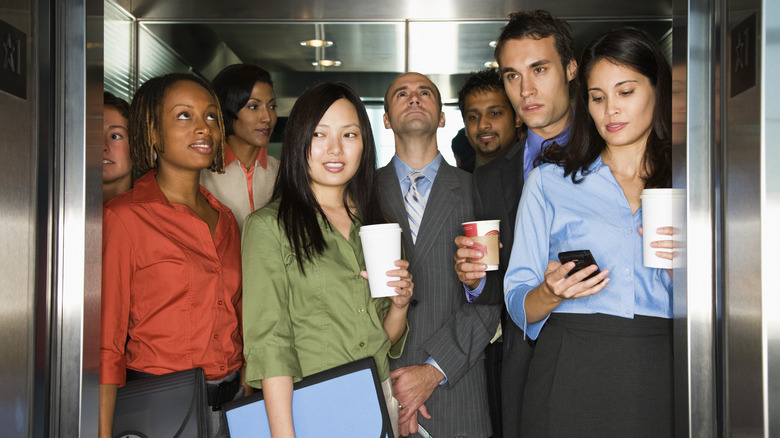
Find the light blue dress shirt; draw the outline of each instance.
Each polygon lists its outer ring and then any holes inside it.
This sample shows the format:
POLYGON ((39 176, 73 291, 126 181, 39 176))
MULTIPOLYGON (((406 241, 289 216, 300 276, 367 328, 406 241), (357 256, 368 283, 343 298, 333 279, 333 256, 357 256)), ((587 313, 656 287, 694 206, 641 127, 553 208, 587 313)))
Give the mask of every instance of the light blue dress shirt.
POLYGON ((580 184, 573 184, 571 176, 563 177, 563 168, 553 164, 545 164, 532 171, 525 184, 519 205, 515 228, 515 241, 504 281, 505 299, 509 314, 515 322, 531 339, 535 339, 549 316, 538 322, 528 324, 525 311, 525 298, 528 292, 543 282, 545 270, 549 261, 558 259, 558 252, 590 249, 601 271, 608 268, 610 281, 604 289, 592 296, 564 301, 552 312, 586 314, 599 313, 629 318, 639 315, 667 318, 672 318, 672 281, 667 270, 643 267, 642 236, 637 232, 642 223, 642 207, 633 214, 622 189, 600 157, 589 167, 591 171, 580 184))
MULTIPOLYGON (((403 161, 396 155, 393 156, 392 160, 401 188, 402 196, 406 194, 411 186, 411 182, 408 176, 411 171, 415 170, 422 173, 426 177, 417 182, 417 190, 423 198, 426 204, 442 160, 441 154, 438 154, 433 160, 421 169, 414 169, 403 161)), ((430 356, 425 363, 433 365, 437 369, 446 377, 439 384, 442 385, 448 381, 446 375, 436 361, 430 356)))
POLYGON ((426 177, 417 182, 417 190, 423 198, 426 204, 432 188, 432 186, 438 172, 442 159, 443 159, 440 153, 431 162, 421 169, 414 169, 403 161, 396 155, 393 156, 392 160, 401 188, 402 196, 405 196, 410 187, 411 182, 408 176, 411 171, 415 170, 422 173, 426 177))

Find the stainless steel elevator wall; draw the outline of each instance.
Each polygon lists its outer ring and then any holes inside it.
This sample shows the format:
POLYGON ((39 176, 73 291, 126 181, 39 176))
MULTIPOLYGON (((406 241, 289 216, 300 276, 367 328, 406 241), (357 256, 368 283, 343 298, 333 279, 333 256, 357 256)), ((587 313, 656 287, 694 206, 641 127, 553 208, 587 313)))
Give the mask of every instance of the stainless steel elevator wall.
MULTIPOLYGON (((0 261, 0 414, 1 434, 6 437, 28 437, 32 411, 34 363, 33 359, 35 314, 34 309, 35 224, 36 162, 35 133, 36 91, 33 71, 28 68, 25 80, 27 92, 25 99, 0 91, 0 141, 3 163, 0 173, 0 261)), ((16 28, 27 36, 27 59, 35 52, 30 47, 33 28, 32 1, 18 1, 10 8, 0 7, 0 20, 16 28)), ((5 50, 0 50, 0 61, 7 62, 5 50)), ((0 43, 8 44, 8 38, 3 38, 0 43)), ((0 64, 3 68, 8 69, 9 65, 0 64)))

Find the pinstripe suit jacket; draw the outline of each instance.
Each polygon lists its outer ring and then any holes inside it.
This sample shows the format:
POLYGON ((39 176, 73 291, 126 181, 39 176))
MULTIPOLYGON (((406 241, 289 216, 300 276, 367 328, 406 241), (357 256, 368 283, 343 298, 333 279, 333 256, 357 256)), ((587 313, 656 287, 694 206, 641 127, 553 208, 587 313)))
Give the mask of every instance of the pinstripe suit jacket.
POLYGON ((402 243, 414 280, 414 294, 408 313, 409 330, 403 354, 398 360, 391 360, 391 369, 423 364, 428 357, 433 357, 447 376, 447 383, 438 387, 426 403, 431 420, 418 416, 420 422, 435 438, 456 437, 488 437, 492 434, 488 410, 483 352, 495 332, 502 306, 494 304, 470 304, 466 302, 464 290, 454 270, 455 237, 462 234, 462 222, 474 220, 471 180, 471 175, 442 161, 427 201, 416 244, 412 243, 403 196, 393 163, 379 170, 377 174, 381 206, 384 214, 402 226, 402 243))

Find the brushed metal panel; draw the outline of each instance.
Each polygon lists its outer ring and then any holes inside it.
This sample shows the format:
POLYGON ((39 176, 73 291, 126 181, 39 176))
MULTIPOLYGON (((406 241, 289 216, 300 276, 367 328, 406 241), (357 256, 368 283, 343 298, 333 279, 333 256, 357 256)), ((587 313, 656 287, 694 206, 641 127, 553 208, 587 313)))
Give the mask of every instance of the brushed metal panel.
MULTIPOLYGON (((727 435, 739 437, 764 437, 762 319, 761 248, 761 145, 760 141, 762 86, 756 85, 725 101, 727 118, 723 155, 723 260, 722 267, 724 323, 724 428, 727 435)), ((760 12, 760 0, 737 0, 729 3, 724 23, 727 57, 724 66, 728 84, 737 62, 733 56, 733 49, 738 42, 731 39, 730 30, 753 13, 760 12)), ((758 41, 745 41, 750 50, 757 50, 756 62, 760 65, 763 56, 757 48, 758 41)))
POLYGON ((64 437, 97 436, 98 381, 99 365, 101 227, 102 201, 102 52, 103 0, 74 0, 58 6, 55 18, 57 32, 55 49, 57 66, 54 86, 58 102, 55 115, 60 130, 55 141, 56 167, 54 185, 55 239, 54 278, 52 378, 52 434, 64 437))
POLYGON ((36 192, 33 124, 34 120, 34 74, 30 64, 33 57, 31 11, 32 6, 29 1, 19 1, 0 9, 0 19, 27 34, 27 99, 22 99, 0 91, 0 148, 3 152, 4 165, 0 177, 0 217, 3 225, 0 229, 0 352, 0 423, 3 437, 28 437, 31 430, 31 417, 33 401, 34 341, 35 326, 34 321, 34 232, 35 205, 33 201, 36 192))
POLYGON ((504 19, 509 12, 518 10, 547 9, 566 18, 640 18, 672 16, 672 0, 649 1, 597 0, 588 1, 568 0, 553 3, 543 0, 486 0, 482 1, 460 0, 430 0, 426 1, 410 0, 387 1, 381 0, 301 0, 275 1, 237 0, 226 2, 196 2, 185 0, 139 0, 131 2, 130 12, 136 17, 146 19, 178 19, 197 20, 218 18, 241 17, 248 20, 294 20, 298 19, 311 20, 379 20, 434 19, 461 20, 504 19))
POLYGON ((761 151, 762 156, 761 169, 762 180, 761 229, 762 240, 761 257, 763 341, 764 357, 764 420, 765 436, 780 436, 780 289, 777 285, 776 252, 780 238, 780 175, 777 171, 780 166, 780 147, 776 144, 780 138, 780 107, 774 103, 780 101, 780 84, 776 79, 776 73, 780 67, 780 9, 773 0, 763 0, 762 5, 762 16, 761 31, 762 51, 765 55, 760 81, 764 96, 761 102, 762 108, 763 131, 761 135, 761 151))
POLYGON ((715 139, 712 112, 715 103, 714 66, 717 61, 717 45, 713 46, 714 5, 706 0, 676 0, 674 4, 673 61, 673 180, 674 186, 688 190, 686 222, 681 228, 685 246, 681 250, 684 267, 675 269, 674 286, 676 426, 676 437, 714 437, 716 430, 715 394, 714 303, 714 240, 715 218, 713 166, 715 139))

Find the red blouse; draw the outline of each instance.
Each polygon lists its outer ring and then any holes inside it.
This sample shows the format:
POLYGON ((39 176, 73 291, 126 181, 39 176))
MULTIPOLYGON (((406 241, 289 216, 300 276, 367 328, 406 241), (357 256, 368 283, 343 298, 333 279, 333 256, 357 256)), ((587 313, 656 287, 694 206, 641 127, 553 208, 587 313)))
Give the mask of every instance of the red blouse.
POLYGON ((238 370, 243 364, 241 325, 241 271, 240 238, 236 221, 231 212, 201 186, 200 191, 220 214, 213 240, 206 223, 186 206, 169 202, 159 188, 152 170, 137 180, 133 189, 114 198, 103 206, 103 246, 100 384, 125 384, 125 368, 158 375, 198 367, 204 368, 206 380, 219 380, 238 370))

